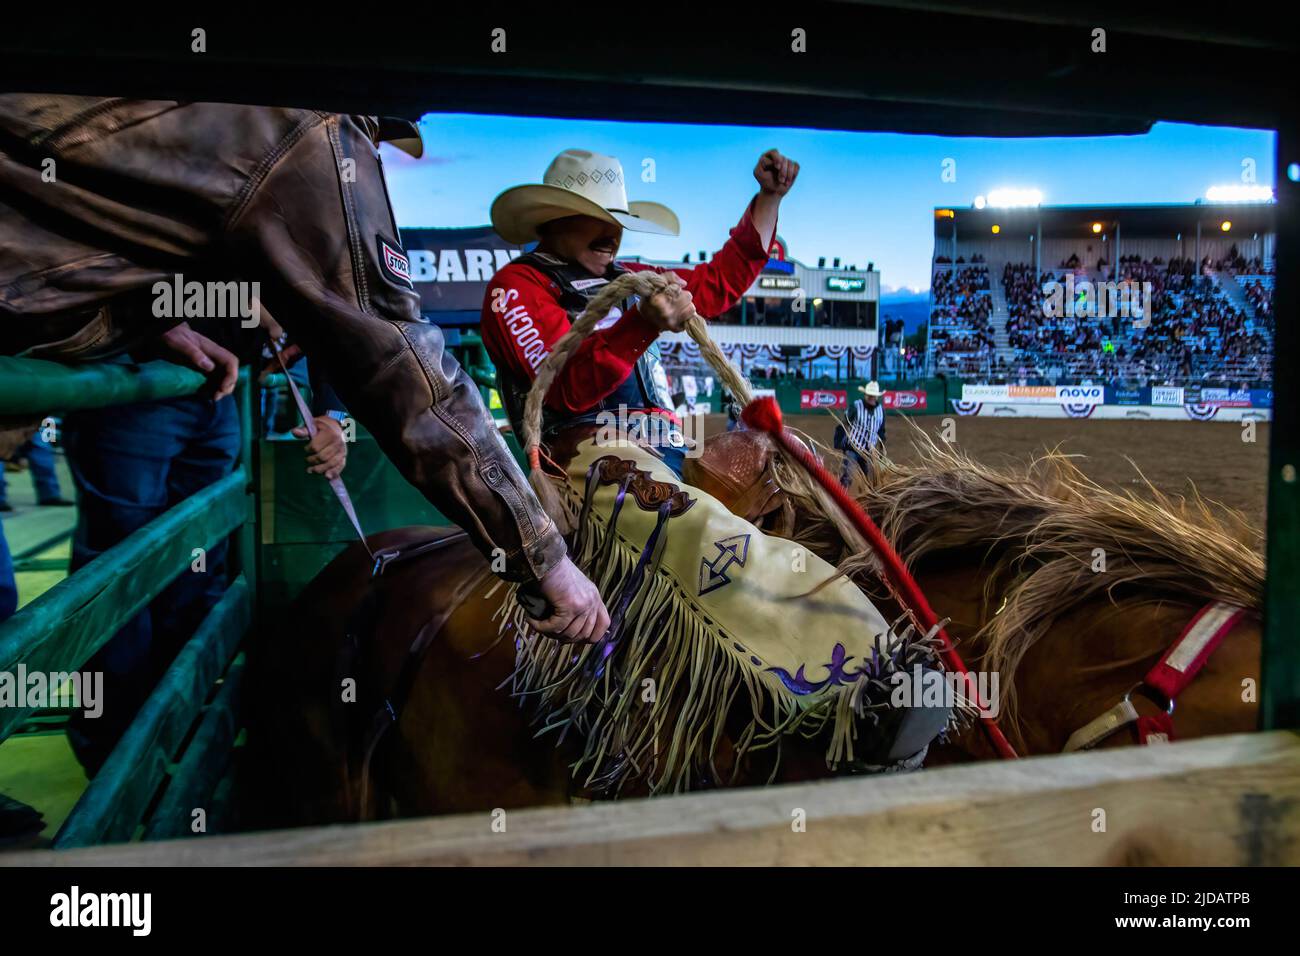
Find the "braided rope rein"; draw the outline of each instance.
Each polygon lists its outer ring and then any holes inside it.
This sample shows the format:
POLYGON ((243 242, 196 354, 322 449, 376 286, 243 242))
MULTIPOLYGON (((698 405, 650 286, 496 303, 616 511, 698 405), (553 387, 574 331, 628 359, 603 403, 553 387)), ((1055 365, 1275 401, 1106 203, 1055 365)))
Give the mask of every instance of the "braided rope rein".
MULTIPOLYGON (((559 339, 539 367, 525 403, 521 439, 529 465, 529 481, 545 509, 566 534, 572 530, 569 512, 555 486, 541 468, 541 428, 544 400, 555 380, 579 345, 619 302, 633 295, 646 299, 661 293, 676 297, 683 290, 672 275, 646 271, 624 274, 608 283, 593 297, 565 335, 559 339)), ((748 382, 710 336, 704 320, 693 309, 684 329, 698 345, 702 356, 721 382, 742 405, 752 400, 752 391, 748 382)))

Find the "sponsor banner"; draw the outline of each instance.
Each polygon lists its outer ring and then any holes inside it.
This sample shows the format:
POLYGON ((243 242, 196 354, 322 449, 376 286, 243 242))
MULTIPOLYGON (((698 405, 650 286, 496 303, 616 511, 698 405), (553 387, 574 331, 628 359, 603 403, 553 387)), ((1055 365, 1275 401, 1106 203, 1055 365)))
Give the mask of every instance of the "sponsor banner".
POLYGON ((1025 401, 1049 401, 1054 402, 1058 400, 1057 390, 1056 386, 1037 386, 1007 385, 1006 400, 1025 401))
POLYGON ((1153 405, 1150 388, 1139 388, 1107 385, 1105 389, 1105 404, 1129 406, 1153 405))
POLYGON ((1083 405, 1027 403, 1013 405, 994 403, 969 403, 953 399, 953 410, 963 416, 1067 419, 1065 418, 1088 418, 1092 420, 1126 420, 1211 421, 1224 422, 1271 421, 1271 410, 1195 404, 1175 406, 1159 406, 1083 405))
POLYGON ((847 408, 847 392, 842 390, 801 390, 800 405, 801 410, 831 409, 842 410, 847 408))
POLYGON ((1080 385, 1076 386, 1056 386, 1055 391, 1055 400, 1064 405, 1079 406, 1090 405, 1094 406, 1103 404, 1105 399, 1105 390, 1103 385, 1080 385))
POLYGON ((1156 406, 1182 406, 1184 402, 1184 391, 1181 387, 1163 386, 1152 386, 1151 391, 1151 405, 1156 406))
MULTIPOLYGON (((458 311, 479 311, 483 305, 488 282, 496 271, 521 254, 522 247, 507 243, 496 235, 490 225, 470 228, 435 229, 417 228, 401 230, 401 244, 409 261, 406 266, 407 276, 420 298, 421 312, 458 311)), ((399 264, 394 264, 394 271, 399 271, 399 264)))
POLYGON ((1202 387, 1200 391, 1200 400, 1198 404, 1219 407, 1232 407, 1247 408, 1252 406, 1250 391, 1245 389, 1215 388, 1202 387))
POLYGON ((981 385, 963 384, 961 401, 965 403, 975 403, 989 401, 1007 401, 1009 385, 981 385))
POLYGON ((1251 389, 1249 393, 1251 401, 1251 406, 1255 408, 1271 408, 1273 403, 1273 391, 1270 389, 1251 389))
POLYGON ((961 399, 966 402, 1003 402, 1015 405, 1032 404, 1059 405, 1099 405, 1105 402, 1105 388, 1101 385, 1056 386, 990 385, 964 385, 961 399))
POLYGON ((904 391, 885 391, 883 398, 883 404, 887 409, 910 410, 925 410, 927 406, 927 393, 922 390, 908 390, 904 391))

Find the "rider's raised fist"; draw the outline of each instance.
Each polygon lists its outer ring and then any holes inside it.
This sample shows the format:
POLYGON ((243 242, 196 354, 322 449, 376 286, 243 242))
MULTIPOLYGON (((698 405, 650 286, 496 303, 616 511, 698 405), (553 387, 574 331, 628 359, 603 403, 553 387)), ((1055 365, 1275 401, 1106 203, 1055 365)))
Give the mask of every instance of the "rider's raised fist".
POLYGON ((784 156, 777 149, 770 149, 760 157, 754 171, 754 175, 763 193, 779 196, 783 196, 790 190, 796 179, 800 168, 799 164, 784 156))

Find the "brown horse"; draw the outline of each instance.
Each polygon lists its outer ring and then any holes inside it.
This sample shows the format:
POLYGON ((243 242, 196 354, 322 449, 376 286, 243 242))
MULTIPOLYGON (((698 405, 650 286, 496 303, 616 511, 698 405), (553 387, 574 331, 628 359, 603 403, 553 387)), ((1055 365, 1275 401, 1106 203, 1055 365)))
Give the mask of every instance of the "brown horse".
MULTIPOLYGON (((1024 467, 993 470, 918 436, 924 445, 919 464, 884 468, 857 489, 860 499, 904 557, 971 668, 1000 674, 1004 705, 999 722, 1022 756, 1060 752, 1070 734, 1116 703, 1139 681, 1205 603, 1220 599, 1249 609, 1177 703, 1176 732, 1181 739, 1254 729, 1257 709, 1247 681, 1258 683, 1263 565, 1240 518, 1202 501, 1109 492, 1088 481, 1063 455, 1049 454, 1024 467)), ((539 733, 528 708, 501 687, 515 667, 514 634, 493 618, 505 593, 467 540, 454 530, 411 527, 371 536, 376 553, 440 542, 371 579, 371 561, 358 545, 347 549, 310 584, 264 651, 265 704, 249 740, 264 774, 258 792, 279 798, 254 825, 287 825, 556 804, 587 795, 571 778, 574 742, 539 733), (381 701, 404 683, 396 724, 390 725, 381 701)), ((824 744, 791 735, 778 749, 749 753, 737 763, 725 739, 704 785, 744 785, 827 776, 824 744)), ((828 523, 795 493, 784 510, 809 548, 840 566, 870 593, 873 581, 828 523)), ((932 749, 927 765, 993 757, 981 731, 972 726, 932 749)), ((1124 730, 1102 746, 1134 743, 1134 734, 1124 730)), ((768 507, 765 521, 782 524, 781 510, 768 507)), ((888 597, 872 594, 889 617, 888 597)))

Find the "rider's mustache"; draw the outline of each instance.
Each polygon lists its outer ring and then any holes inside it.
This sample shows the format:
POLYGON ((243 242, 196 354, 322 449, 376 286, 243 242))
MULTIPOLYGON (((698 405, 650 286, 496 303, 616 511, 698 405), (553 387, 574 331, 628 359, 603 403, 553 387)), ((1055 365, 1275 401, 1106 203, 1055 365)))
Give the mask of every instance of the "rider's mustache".
POLYGON ((603 237, 592 241, 589 246, 592 251, 613 253, 617 251, 618 245, 617 241, 613 239, 603 237))

